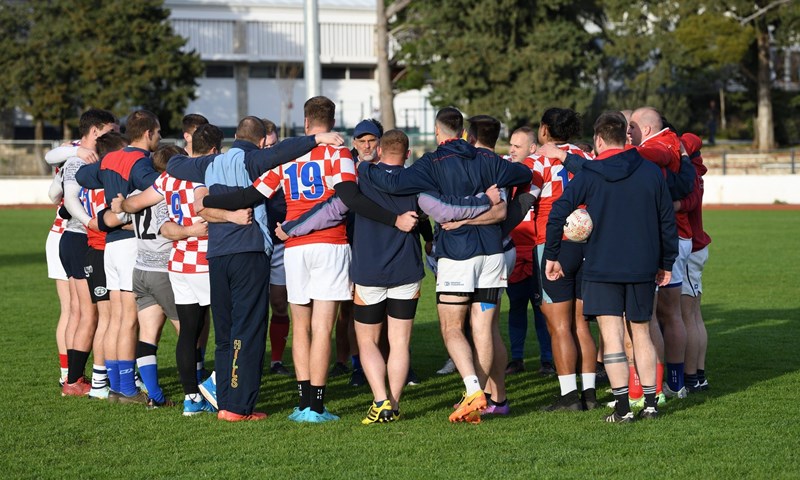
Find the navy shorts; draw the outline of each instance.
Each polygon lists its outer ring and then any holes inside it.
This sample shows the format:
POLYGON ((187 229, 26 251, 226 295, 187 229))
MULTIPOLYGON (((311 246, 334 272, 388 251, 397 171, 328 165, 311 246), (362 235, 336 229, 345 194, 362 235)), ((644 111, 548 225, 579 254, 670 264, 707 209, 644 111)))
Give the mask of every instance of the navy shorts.
POLYGON ((559 303, 583 298, 582 291, 582 268, 586 243, 579 243, 567 241, 562 241, 558 259, 564 273, 563 277, 555 281, 548 280, 545 275, 546 269, 546 261, 543 257, 545 244, 537 245, 536 250, 539 282, 541 287, 540 291, 543 304, 559 303))
POLYGON ((101 301, 108 301, 110 298, 106 283, 106 278, 104 266, 104 251, 95 249, 90 247, 87 252, 84 270, 93 303, 101 301))
POLYGON ((642 323, 650 321, 653 311, 653 305, 656 285, 654 281, 641 283, 614 283, 583 281, 583 312, 585 316, 596 316, 607 315, 620 317, 624 315, 627 320, 636 323, 642 323))
POLYGON ((68 278, 74 278, 80 280, 86 278, 84 269, 85 265, 86 255, 89 247, 86 234, 68 231, 64 231, 62 235, 59 246, 59 255, 60 259, 68 278))

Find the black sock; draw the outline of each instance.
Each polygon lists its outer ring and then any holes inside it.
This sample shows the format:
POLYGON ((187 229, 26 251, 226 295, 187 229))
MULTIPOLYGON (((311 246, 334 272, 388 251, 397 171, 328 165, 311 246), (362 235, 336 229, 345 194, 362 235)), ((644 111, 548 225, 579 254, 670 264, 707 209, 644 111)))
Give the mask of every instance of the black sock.
POLYGON ((297 383, 298 387, 299 401, 299 410, 303 410, 311 406, 311 389, 310 380, 304 380, 297 383))
POLYGON ((706 380, 705 373, 704 369, 697 369, 697 375, 699 383, 703 384, 706 380))
POLYGON ((656 387, 654 386, 650 386, 642 385, 642 390, 644 394, 645 404, 645 408, 650 407, 657 408, 657 404, 656 387))
POLYGON ((71 384, 77 382, 80 378, 84 376, 85 367, 89 357, 90 353, 71 349, 73 350, 68 350, 68 375, 67 382, 71 384), (72 356, 70 357, 70 352, 72 352, 72 356))
POLYGON ((612 388, 612 392, 616 401, 615 407, 615 411, 620 417, 624 416, 630 412, 630 407, 628 395, 628 387, 627 386, 620 388, 612 388))
POLYGON ((310 385, 311 392, 310 405, 311 410, 319 414, 322 414, 324 410, 324 402, 325 386, 318 386, 310 385))
POLYGON ((501 402, 496 402, 492 401, 492 404, 498 407, 503 407, 507 405, 508 403, 507 397, 506 399, 501 402))
POLYGON ((697 385, 698 381, 698 375, 696 374, 685 374, 684 377, 684 384, 688 387, 694 387, 697 385))
POLYGON ((180 329, 176 349, 176 361, 180 380, 185 394, 198 393, 196 365, 199 357, 199 351, 196 345, 205 322, 205 308, 197 304, 182 304, 176 306, 180 324, 180 329))

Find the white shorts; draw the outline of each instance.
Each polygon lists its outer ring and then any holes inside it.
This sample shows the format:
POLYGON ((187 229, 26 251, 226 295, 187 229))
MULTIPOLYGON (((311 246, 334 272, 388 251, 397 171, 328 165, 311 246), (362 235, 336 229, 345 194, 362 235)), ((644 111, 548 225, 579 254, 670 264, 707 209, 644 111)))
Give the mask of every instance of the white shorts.
POLYGON ((691 239, 679 238, 679 252, 672 269, 670 283, 664 288, 680 287, 684 281, 686 265, 692 250, 692 243, 691 239))
POLYGON ((352 254, 350 245, 316 243, 285 248, 284 261, 285 265, 287 294, 288 302, 299 305, 308 304, 311 300, 334 301, 352 300, 352 285, 349 275, 349 270, 352 254))
POLYGON ((704 266, 708 259, 708 248, 707 246, 699 250, 691 253, 685 269, 685 277, 682 287, 681 294, 696 297, 702 293, 702 274, 704 266))
POLYGON ((286 278, 284 262, 285 244, 275 244, 271 259, 270 283, 272 285, 279 285, 286 286, 286 278))
POLYGON ((46 241, 46 257, 48 273, 48 278, 56 280, 68 280, 65 270, 60 259, 59 250, 60 239, 62 235, 56 232, 50 231, 46 241))
POLYGON ((516 248, 511 248, 503 252, 504 256, 506 268, 506 278, 510 277, 515 265, 516 261, 516 248))
POLYGON ((436 292, 472 293, 479 288, 505 288, 507 284, 507 272, 504 253, 489 255, 481 255, 464 260, 455 260, 444 258, 438 259, 438 274, 436 280, 436 292))
POLYGON ((173 292, 176 305, 183 305, 198 304, 202 306, 210 305, 210 278, 208 272, 202 273, 185 273, 169 272, 169 277, 173 292))
POLYGON ((133 291, 133 271, 135 266, 137 254, 137 245, 135 237, 107 243, 104 254, 104 258, 106 278, 106 286, 108 290, 125 291, 133 291))
POLYGON ((388 299, 401 300, 410 300, 419 298, 420 292, 421 282, 415 282, 409 284, 392 287, 382 287, 355 285, 354 303, 358 305, 375 305, 388 299))

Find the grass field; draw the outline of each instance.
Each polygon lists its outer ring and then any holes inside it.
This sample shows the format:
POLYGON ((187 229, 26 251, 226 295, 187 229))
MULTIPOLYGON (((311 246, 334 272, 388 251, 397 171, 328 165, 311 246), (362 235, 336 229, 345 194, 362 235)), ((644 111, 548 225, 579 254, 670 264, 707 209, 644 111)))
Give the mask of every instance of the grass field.
MULTIPOLYGON (((265 376, 258 406, 272 415, 265 422, 226 424, 209 415, 183 419, 178 408, 155 410, 60 397, 57 382, 58 369, 54 333, 59 309, 53 283, 46 278, 44 242, 53 214, 48 210, 0 210, 0 399, 0 475, 4 478, 144 478, 148 477, 327 478, 792 478, 800 478, 800 408, 795 397, 800 390, 800 252, 800 211, 708 211, 705 224, 714 240, 705 276, 704 315, 710 337, 707 370, 712 390, 666 405, 657 421, 614 426, 601 422, 602 410, 574 414, 539 412, 557 393, 557 381, 529 372, 508 378, 512 415, 506 418, 488 418, 481 425, 449 424, 446 417, 463 388, 457 374, 444 377, 433 374, 446 357, 438 331, 430 277, 418 313, 413 342, 413 363, 424 383, 407 389, 402 402, 403 419, 395 424, 364 427, 360 423, 372 398, 367 388, 353 389, 340 377, 328 388, 329 407, 342 421, 319 425, 295 424, 286 419, 295 403, 294 383, 288 379, 265 376)), ((159 354, 159 369, 166 392, 176 399, 182 397, 174 360, 175 333, 166 329, 159 354)), ((535 336, 531 325, 526 350, 529 371, 538 365, 535 336)))

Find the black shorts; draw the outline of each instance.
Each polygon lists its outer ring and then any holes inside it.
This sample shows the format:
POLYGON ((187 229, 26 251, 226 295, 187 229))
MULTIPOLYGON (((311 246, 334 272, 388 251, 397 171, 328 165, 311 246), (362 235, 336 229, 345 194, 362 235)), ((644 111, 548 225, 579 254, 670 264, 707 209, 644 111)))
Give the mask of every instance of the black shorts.
POLYGON ((546 269, 546 261, 543 257, 544 244, 536 246, 536 253, 538 261, 534 266, 538 266, 538 276, 541 287, 542 304, 559 303, 583 298, 581 289, 582 279, 582 268, 586 243, 579 243, 567 241, 562 241, 558 259, 565 276, 555 281, 548 280, 545 275, 546 269))
POLYGON ((65 271, 68 278, 85 279, 84 265, 88 248, 87 234, 65 231, 62 235, 59 245, 59 256, 65 271))
POLYGON ((104 251, 95 249, 90 247, 87 252, 86 257, 84 270, 93 303, 101 301, 107 301, 110 299, 106 284, 106 277, 104 267, 104 251))
POLYGON ((643 323, 651 320, 656 286, 655 282, 633 283, 612 283, 583 281, 583 313, 587 316, 598 316, 602 315, 619 316, 625 316, 627 320, 636 323, 643 323))

